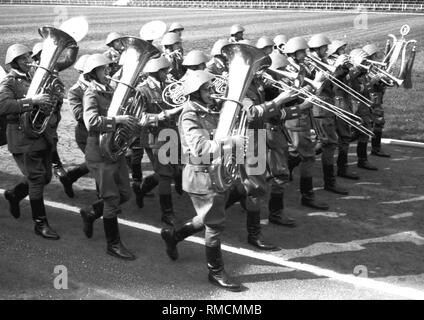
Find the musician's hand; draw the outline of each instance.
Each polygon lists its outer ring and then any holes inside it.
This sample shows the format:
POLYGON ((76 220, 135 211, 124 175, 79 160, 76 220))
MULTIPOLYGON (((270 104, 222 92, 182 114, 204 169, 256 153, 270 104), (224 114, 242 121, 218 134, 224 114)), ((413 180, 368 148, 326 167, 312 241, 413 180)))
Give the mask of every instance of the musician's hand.
POLYGON ((128 115, 121 115, 115 117, 115 123, 125 125, 131 127, 135 127, 138 123, 139 122, 138 119, 132 116, 128 115))
POLYGON ((159 121, 163 121, 167 119, 168 117, 167 113, 163 111, 162 112, 158 114, 158 119, 159 121))
POLYGON ((320 82, 324 81, 325 79, 326 81, 326 77, 324 72, 318 71, 320 72, 317 72, 314 80, 320 82))
POLYGON ((32 99, 33 104, 43 106, 41 105, 46 105, 52 107, 53 105, 52 99, 51 99, 50 95, 46 94, 37 94, 39 95, 35 95, 32 99))
POLYGON ((345 54, 341 54, 343 55, 339 55, 336 60, 334 64, 335 67, 343 66, 350 61, 349 60, 349 59, 347 55, 345 54))

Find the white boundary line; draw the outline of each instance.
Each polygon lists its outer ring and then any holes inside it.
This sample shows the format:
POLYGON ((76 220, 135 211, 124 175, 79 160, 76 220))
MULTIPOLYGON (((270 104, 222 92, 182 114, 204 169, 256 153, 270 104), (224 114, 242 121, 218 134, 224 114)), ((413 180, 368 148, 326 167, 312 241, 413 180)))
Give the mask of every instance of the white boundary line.
POLYGON ((390 144, 394 145, 411 147, 422 148, 424 148, 424 143, 420 142, 410 141, 403 140, 389 139, 382 139, 382 143, 386 144, 390 144))
POLYGON ((414 12, 390 12, 359 10, 355 9, 339 10, 325 10, 303 9, 275 9, 271 8, 267 9, 243 8, 218 8, 174 7, 164 7, 158 6, 154 7, 128 6, 105 6, 95 5, 91 6, 87 5, 58 4, 21 4, 17 3, 15 4, 0 4, 0 6, 18 7, 16 6, 33 7, 41 6, 46 7, 56 7, 61 6, 65 7, 86 8, 98 8, 125 9, 129 8, 133 9, 152 10, 169 10, 212 11, 216 11, 257 12, 268 12, 272 11, 277 12, 297 13, 295 12, 306 13, 331 13, 354 14, 359 14, 363 13, 379 15, 415 15, 419 16, 424 15, 424 13, 414 12))
MULTIPOLYGON (((360 287, 368 289, 376 290, 383 293, 414 300, 424 300, 424 291, 412 288, 392 284, 368 278, 357 277, 349 274, 343 274, 327 269, 321 268, 316 266, 298 262, 288 261, 284 258, 247 249, 234 247, 227 245, 222 245, 222 250, 246 257, 261 260, 270 263, 289 268, 314 274, 314 275, 354 285, 360 287)), ((141 223, 119 218, 119 223, 136 229, 158 234, 160 234, 161 229, 147 224, 141 223)), ((45 201, 45 204, 54 208, 78 214, 79 215, 80 208, 52 201, 45 201)), ((202 245, 204 245, 204 238, 190 236, 186 241, 202 245)), ((1 188, 0 193, 5 192, 1 188)))

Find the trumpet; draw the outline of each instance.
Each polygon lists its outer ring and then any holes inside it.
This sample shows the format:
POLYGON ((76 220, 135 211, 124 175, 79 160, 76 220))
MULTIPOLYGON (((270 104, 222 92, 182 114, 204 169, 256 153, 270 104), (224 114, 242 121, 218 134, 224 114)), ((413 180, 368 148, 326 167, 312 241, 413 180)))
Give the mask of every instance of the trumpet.
POLYGON ((372 101, 367 98, 344 83, 332 75, 336 70, 336 67, 327 64, 311 56, 305 57, 305 62, 314 68, 321 72, 334 84, 338 87, 369 108, 372 106, 372 101))
MULTIPOLYGON (((292 83, 294 82, 288 84, 283 81, 276 80, 267 73, 263 75, 268 81, 272 82, 274 87, 284 91, 294 91, 298 97, 300 96, 316 106, 324 109, 330 112, 356 129, 366 135, 370 137, 374 136, 373 132, 365 127, 361 123, 362 119, 354 114, 347 111, 343 109, 329 103, 303 88, 298 88, 292 83)), ((289 81, 293 81, 290 78, 289 81)))

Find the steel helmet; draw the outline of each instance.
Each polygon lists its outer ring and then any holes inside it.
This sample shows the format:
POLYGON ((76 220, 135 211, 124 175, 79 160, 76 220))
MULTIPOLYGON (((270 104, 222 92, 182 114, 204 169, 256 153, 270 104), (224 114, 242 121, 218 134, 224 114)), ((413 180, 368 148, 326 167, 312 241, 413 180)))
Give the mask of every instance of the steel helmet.
POLYGON ((274 51, 269 55, 271 59, 272 63, 270 67, 268 68, 271 69, 276 70, 280 68, 284 68, 289 64, 288 60, 286 56, 274 51))
POLYGON ((289 39, 285 45, 284 50, 285 53, 288 54, 295 53, 295 52, 300 50, 304 50, 308 49, 308 45, 305 39, 301 37, 296 37, 289 39))
POLYGON ((32 56, 31 56, 32 58, 36 56, 38 54, 43 50, 43 42, 40 42, 36 43, 33 47, 32 52, 32 56))
POLYGON ((280 34, 281 35, 277 35, 273 40, 276 46, 279 47, 282 45, 285 45, 288 41, 288 37, 286 35, 280 34))
POLYGON ((116 32, 113 32, 109 33, 107 37, 105 45, 106 44, 108 46, 114 41, 122 37, 122 35, 116 32))
POLYGON ((85 63, 90 55, 88 54, 84 54, 86 55, 82 55, 77 61, 74 66, 74 70, 75 69, 79 71, 82 72, 84 71, 84 67, 85 63))
POLYGON ((256 46, 257 48, 262 49, 269 46, 274 46, 274 42, 270 37, 266 36, 263 36, 259 38, 256 44, 256 46))
POLYGON ((331 43, 328 47, 328 53, 327 51, 328 56, 330 56, 336 53, 338 49, 340 49, 342 47, 347 45, 347 42, 346 42, 342 40, 335 40, 331 42, 331 43))
POLYGON ((209 59, 208 58, 202 51, 198 50, 191 50, 184 59, 182 63, 182 65, 187 66, 193 66, 208 62, 209 59))
POLYGON ((323 46, 331 44, 331 41, 323 34, 315 34, 317 35, 313 35, 307 44, 308 44, 309 48, 319 48, 323 46))
POLYGON ((161 41, 161 44, 165 46, 166 45, 172 45, 178 42, 182 42, 182 41, 181 37, 177 34, 173 32, 167 32, 163 37, 161 41))
POLYGON ((365 45, 362 49, 366 52, 368 56, 372 56, 374 54, 379 52, 380 51, 376 45, 374 44, 369 44, 365 45))
POLYGON ((240 24, 236 24, 232 26, 230 31, 230 35, 234 35, 239 32, 244 32, 245 30, 240 24))
POLYGON ((86 61, 84 65, 84 74, 87 74, 94 70, 94 69, 98 67, 108 65, 113 62, 109 59, 103 54, 96 53, 89 56, 86 61))
POLYGON ((180 23, 176 22, 175 22, 171 24, 169 28, 168 32, 172 32, 178 30, 184 30, 184 28, 180 23))
POLYGON ((191 71, 187 76, 187 77, 183 83, 183 94, 186 95, 190 94, 197 91, 202 85, 210 81, 214 78, 214 75, 206 71, 202 70, 191 71))
POLYGON ((143 70, 144 73, 153 73, 165 68, 169 68, 171 65, 171 64, 166 57, 162 55, 159 58, 151 59, 147 62, 143 70))
POLYGON ((212 48, 211 53, 212 56, 221 55, 221 51, 222 47, 230 43, 229 42, 227 39, 220 39, 215 42, 212 48))
POLYGON ((11 63, 14 59, 22 55, 29 53, 31 54, 32 53, 30 49, 24 45, 20 44, 15 44, 8 47, 5 59, 5 63, 6 65, 11 63))

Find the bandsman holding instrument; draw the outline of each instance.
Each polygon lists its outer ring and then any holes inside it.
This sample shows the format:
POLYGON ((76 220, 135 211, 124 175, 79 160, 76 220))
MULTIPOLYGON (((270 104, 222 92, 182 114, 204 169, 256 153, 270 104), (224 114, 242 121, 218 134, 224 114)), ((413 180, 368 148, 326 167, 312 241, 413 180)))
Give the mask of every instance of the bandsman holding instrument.
POLYGON ((184 29, 184 27, 180 24, 181 23, 175 22, 170 25, 168 32, 175 33, 181 38, 182 38, 182 33, 184 29))
POLYGON ((270 37, 266 36, 263 36, 259 38, 256 44, 256 47, 264 52, 264 54, 268 55, 271 54, 274 48, 275 43, 274 42, 270 37))
POLYGON ((244 39, 244 34, 245 28, 243 27, 239 24, 236 24, 232 26, 230 30, 230 37, 228 41, 231 43, 236 43, 244 39))
POLYGON ((208 63, 207 61, 206 67, 207 71, 215 75, 223 75, 226 71, 227 69, 225 63, 225 59, 221 52, 222 47, 229 43, 228 40, 224 39, 218 39, 214 44, 211 50, 211 54, 212 58, 208 63))
POLYGON ((184 53, 182 45, 182 39, 177 33, 169 32, 164 35, 161 41, 161 45, 163 46, 164 55, 169 62, 171 66, 169 72, 172 77, 177 80, 181 79, 185 73, 185 69, 182 65, 183 57, 184 53))
POLYGON ((181 79, 181 81, 184 81, 185 77, 187 77, 192 71, 201 70, 205 70, 206 68, 206 63, 207 63, 209 59, 208 58, 202 51, 198 50, 191 50, 184 59, 182 63, 182 64, 186 70, 187 70, 185 74, 181 79))
POLYGON ((108 34, 108 35, 105 43, 108 48, 108 49, 105 53, 105 55, 108 59, 112 61, 110 68, 110 72, 109 70, 111 76, 115 75, 120 69, 121 67, 119 63, 120 61, 123 50, 124 49, 120 40, 121 37, 122 39, 122 35, 116 32, 112 32, 108 34))

